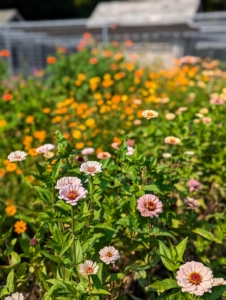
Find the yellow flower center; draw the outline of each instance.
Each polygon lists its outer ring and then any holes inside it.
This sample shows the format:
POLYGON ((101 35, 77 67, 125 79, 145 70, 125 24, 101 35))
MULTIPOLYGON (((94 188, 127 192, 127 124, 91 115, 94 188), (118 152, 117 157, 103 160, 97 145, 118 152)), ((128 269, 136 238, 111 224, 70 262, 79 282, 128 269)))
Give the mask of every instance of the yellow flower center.
POLYGON ((67 198, 70 200, 75 200, 78 195, 78 192, 76 191, 69 191, 67 194, 67 198))
POLYGON ((150 117, 154 116, 153 112, 149 112, 148 111, 147 116, 150 117))
POLYGON ((96 171, 96 168, 93 166, 89 167, 87 169, 88 172, 92 172, 96 171))
POLYGON ((175 138, 170 138, 170 142, 173 143, 175 143, 175 138))
POLYGON ((154 202, 152 200, 149 200, 145 203, 145 207, 150 211, 151 211, 155 210, 156 206, 154 202))
POLYGON ((94 270, 93 268, 89 266, 88 268, 87 266, 85 270, 86 274, 92 274, 94 270))
POLYGON ((106 255, 108 257, 112 257, 114 255, 110 252, 107 252, 106 255))
POLYGON ((199 273, 195 272, 193 272, 189 274, 188 279, 191 283, 195 285, 199 285, 202 281, 202 277, 199 273))

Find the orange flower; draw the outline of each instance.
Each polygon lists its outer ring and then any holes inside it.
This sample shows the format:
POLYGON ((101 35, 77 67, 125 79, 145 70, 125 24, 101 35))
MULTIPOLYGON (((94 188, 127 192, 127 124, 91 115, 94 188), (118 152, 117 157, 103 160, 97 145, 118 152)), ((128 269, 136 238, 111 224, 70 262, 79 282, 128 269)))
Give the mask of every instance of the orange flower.
POLYGON ((17 175, 19 175, 23 172, 19 169, 17 169, 16 172, 17 175))
POLYGON ((125 43, 125 46, 130 47, 133 45, 133 41, 128 39, 129 40, 127 40, 123 43, 125 43))
POLYGON ((9 51, 5 49, 4 49, 0 51, 0 56, 5 57, 9 57, 11 55, 10 51, 9 51))
POLYGON ((49 108, 44 108, 43 111, 46 115, 47 114, 51 112, 51 109, 49 108))
POLYGON ((8 172, 12 172, 16 170, 17 169, 17 165, 14 163, 9 163, 8 165, 7 163, 6 169, 8 172))
POLYGON ((38 154, 36 151, 36 148, 32 148, 28 150, 28 155, 35 156, 39 155, 38 154))
POLYGON ((86 125, 91 127, 95 125, 95 120, 91 118, 87 119, 85 123, 86 125))
POLYGON ((91 59, 90 57, 89 63, 92 64, 97 64, 98 62, 97 58, 93 57, 91 59))
POLYGON ((8 94, 3 94, 2 98, 3 98, 4 101, 9 101, 14 97, 12 96, 14 95, 10 94, 6 93, 8 94))
POLYGON ((54 64, 56 62, 56 58, 51 56, 47 58, 46 62, 49 64, 54 64))
POLYGON ((35 135, 33 136, 41 142, 43 142, 45 140, 46 136, 46 131, 44 130, 40 130, 42 131, 35 131, 33 135, 35 135))
POLYGON ((82 149, 84 147, 84 143, 80 142, 78 143, 76 143, 75 146, 76 149, 82 149))
POLYGON ((86 32, 83 34, 83 38, 86 39, 91 39, 92 38, 92 34, 88 32, 86 32))
POLYGON ((52 119, 52 123, 59 123, 62 119, 62 117, 61 116, 57 116, 52 119))
POLYGON ((6 126, 6 122, 3 118, 1 121, 0 119, 0 127, 2 127, 6 126))
POLYGON ((27 116, 26 121, 27 124, 29 124, 33 123, 34 119, 34 116, 27 116))
POLYGON ((0 177, 3 177, 5 174, 5 170, 4 169, 0 169, 0 177))
POLYGON ((14 231, 19 234, 20 234, 26 231, 27 229, 27 225, 24 221, 20 220, 21 221, 17 221, 14 225, 14 231))
POLYGON ((12 205, 7 206, 5 209, 5 213, 6 211, 7 216, 12 216, 16 214, 17 210, 16 206, 12 205))

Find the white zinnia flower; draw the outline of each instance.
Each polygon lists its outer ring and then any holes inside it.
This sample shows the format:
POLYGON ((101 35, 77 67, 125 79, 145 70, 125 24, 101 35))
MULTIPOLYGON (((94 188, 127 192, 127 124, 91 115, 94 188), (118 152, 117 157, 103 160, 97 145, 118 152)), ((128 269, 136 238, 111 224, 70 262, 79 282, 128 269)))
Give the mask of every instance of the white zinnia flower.
POLYGON ((8 155, 8 160, 9 158, 10 162, 19 161, 25 160, 26 156, 28 155, 27 153, 23 151, 18 150, 14 152, 13 152, 8 155))
POLYGON ((217 286, 226 285, 226 280, 225 282, 224 278, 214 278, 214 281, 213 286, 217 286))
POLYGON ((58 180, 56 184, 55 189, 60 189, 66 186, 74 184, 75 185, 81 185, 81 180, 79 178, 75 177, 62 177, 62 178, 58 180))
POLYGON ((108 265, 108 264, 112 263, 114 264, 116 260, 120 257, 119 252, 115 247, 111 246, 105 246, 104 248, 99 251, 100 257, 101 260, 108 265))
POLYGON ((182 292, 187 292, 191 294, 195 294, 197 296, 201 296, 206 292, 210 292, 214 282, 213 275, 212 271, 207 267, 201 263, 193 261, 186 263, 180 267, 176 274, 176 277, 178 285, 182 287, 182 292))
POLYGON ((97 263, 89 260, 86 260, 84 263, 79 266, 80 272, 81 274, 86 275, 92 275, 97 273, 99 268, 99 266, 97 266, 97 263))
POLYGON ((170 158, 171 156, 171 154, 169 153, 164 153, 161 155, 165 158, 170 158))
POLYGON ((95 150, 96 149, 89 147, 91 148, 85 148, 81 151, 82 155, 88 155, 92 154, 95 150))
POLYGON ((126 153, 127 156, 130 156, 134 154, 135 149, 133 147, 129 147, 128 145, 127 149, 128 151, 126 153))
POLYGON ((55 146, 51 144, 46 144, 42 146, 41 146, 36 149, 36 152, 42 154, 50 151, 55 148, 55 146))
POLYGON ((193 151, 185 151, 184 154, 187 155, 191 156, 195 154, 194 153, 193 151))
POLYGON ((152 110, 146 110, 142 112, 142 116, 147 119, 157 118, 158 117, 158 113, 156 111, 152 110))
POLYGON ((80 168, 80 171, 86 173, 84 174, 93 176, 97 173, 103 172, 102 171, 101 169, 102 165, 102 164, 96 161, 88 161, 84 163, 83 163, 80 168))
POLYGON ((4 300, 23 300, 24 298, 23 294, 21 293, 15 292, 17 293, 14 293, 10 296, 4 298, 4 300))

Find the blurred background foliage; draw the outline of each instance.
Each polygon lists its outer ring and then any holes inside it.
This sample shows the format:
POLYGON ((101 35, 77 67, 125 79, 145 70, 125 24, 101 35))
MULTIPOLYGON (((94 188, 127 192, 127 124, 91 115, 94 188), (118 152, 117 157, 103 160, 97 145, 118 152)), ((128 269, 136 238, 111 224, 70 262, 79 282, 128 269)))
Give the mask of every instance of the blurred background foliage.
MULTIPOLYGON (((38 0, 40 1, 32 0, 0 0, 0 9, 17 8, 25 20, 47 20, 56 19, 79 18, 85 18, 89 17, 92 12, 97 4, 102 1, 98 0, 47 0, 38 0)), ((217 11, 226 10, 226 0, 202 0, 202 10, 206 12, 211 11, 217 11)), ((112 0, 103 0, 106 2, 112 0)))

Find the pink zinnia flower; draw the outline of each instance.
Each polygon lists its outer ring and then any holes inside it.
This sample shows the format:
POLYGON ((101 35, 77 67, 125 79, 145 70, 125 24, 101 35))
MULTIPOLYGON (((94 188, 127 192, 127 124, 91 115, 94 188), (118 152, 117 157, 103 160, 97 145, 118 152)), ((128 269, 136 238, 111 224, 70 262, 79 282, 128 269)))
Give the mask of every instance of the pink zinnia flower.
POLYGON ((51 144, 46 144, 42 146, 41 146, 36 149, 36 152, 42 154, 50 151, 55 148, 55 146, 51 144))
POLYGON ((141 120, 137 119, 133 121, 133 124, 136 125, 140 125, 142 123, 141 120))
POLYGON ((224 100, 219 98, 211 98, 210 103, 216 105, 220 105, 224 104, 224 100))
POLYGON ((184 199, 184 203, 187 205, 188 209, 195 209, 198 205, 198 200, 197 200, 193 198, 188 197, 184 199))
POLYGON ((137 208, 140 212, 142 216, 147 217, 153 218, 154 217, 158 217, 160 212, 161 214, 162 212, 162 202, 154 195, 150 194, 146 194, 139 198, 137 202, 137 208))
POLYGON ((79 266, 80 272, 81 274, 86 275, 92 275, 97 273, 99 268, 99 266, 97 266, 97 263, 90 260, 86 260, 84 263, 79 266))
POLYGON ((117 150, 119 149, 120 144, 116 142, 115 142, 111 144, 112 147, 117 150))
POLYGON ((180 267, 179 271, 177 271, 177 273, 176 277, 178 285, 182 287, 182 292, 187 292, 191 294, 195 294, 197 296, 201 296, 206 292, 210 292, 214 282, 213 278, 213 274, 211 270, 201 263, 192 261, 186 263, 180 267))
POLYGON ((62 189, 62 188, 73 184, 75 185, 79 185, 77 186, 81 185, 81 180, 79 178, 75 177, 62 177, 62 178, 58 180, 56 184, 55 189, 62 189))
POLYGON ((135 142, 135 140, 133 139, 129 140, 126 141, 127 146, 132 147, 134 146, 135 142))
POLYGON ((111 263, 114 264, 116 260, 120 257, 119 252, 115 247, 111 246, 107 246, 105 247, 99 251, 100 257, 100 258, 104 263, 109 264, 111 263))
POLYGON ((101 169, 102 165, 102 164, 96 161, 88 161, 84 163, 83 163, 80 168, 80 171, 86 173, 84 174, 93 176, 97 173, 103 172, 102 171, 101 169))
POLYGON ((86 197, 86 194, 89 192, 83 188, 83 187, 79 185, 71 184, 72 185, 68 185, 61 188, 59 192, 59 199, 67 200, 66 201, 66 203, 68 203, 72 205, 73 206, 77 205, 78 200, 79 200, 86 197))
POLYGON ((25 160, 27 155, 28 155, 27 153, 23 151, 18 150, 14 152, 13 152, 8 155, 8 160, 9 158, 10 162, 20 161, 25 160))
POLYGON ((81 155, 89 155, 93 153, 94 153, 95 149, 90 147, 91 148, 87 148, 83 149, 81 153, 83 154, 81 155))
POLYGON ((214 278, 214 281, 213 286, 219 286, 226 285, 226 280, 225 282, 224 278, 214 278))
POLYGON ((204 124, 207 123, 211 123, 212 121, 212 119, 208 117, 204 117, 203 116, 202 121, 204 124))
POLYGON ((132 156, 134 153, 135 149, 133 147, 129 147, 128 145, 127 149, 128 151, 126 153, 127 156, 132 156))
POLYGON ((194 179, 190 179, 192 180, 189 180, 188 185, 190 193, 191 192, 196 191, 201 189, 201 183, 198 181, 194 179))
POLYGON ((102 153, 98 153, 97 158, 100 159, 106 159, 111 157, 112 155, 108 152, 100 152, 102 153))
POLYGON ((16 293, 11 294, 11 296, 5 297, 4 300, 23 300, 24 298, 23 294, 21 293, 16 292, 16 293))

